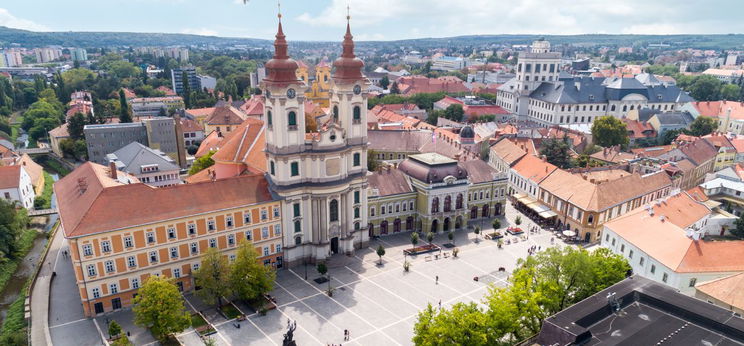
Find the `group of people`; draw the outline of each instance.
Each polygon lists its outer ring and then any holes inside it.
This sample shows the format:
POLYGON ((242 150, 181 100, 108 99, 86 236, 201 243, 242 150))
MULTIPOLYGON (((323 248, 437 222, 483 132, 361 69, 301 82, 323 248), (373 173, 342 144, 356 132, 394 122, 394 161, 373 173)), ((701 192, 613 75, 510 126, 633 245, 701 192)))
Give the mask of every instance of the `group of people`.
POLYGON ((528 253, 529 255, 533 255, 536 252, 541 250, 541 246, 533 245, 529 248, 528 249, 528 253))

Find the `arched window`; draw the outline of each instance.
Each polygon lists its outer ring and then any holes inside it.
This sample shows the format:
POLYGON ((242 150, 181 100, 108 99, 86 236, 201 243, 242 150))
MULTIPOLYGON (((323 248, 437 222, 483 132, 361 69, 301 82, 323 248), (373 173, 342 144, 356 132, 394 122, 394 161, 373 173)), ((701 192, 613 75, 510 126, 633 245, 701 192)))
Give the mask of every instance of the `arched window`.
POLYGON ((432 213, 440 212, 439 211, 439 199, 438 197, 434 197, 434 198, 432 201, 432 205, 431 209, 432 213))
POLYGON ((337 122, 339 118, 339 109, 337 105, 334 105, 333 110, 333 115, 334 121, 336 121, 337 122))
POLYGON ((302 238, 298 236, 299 237, 295 237, 295 245, 301 245, 302 243, 302 238))
POLYGON ((301 231, 301 224, 300 220, 295 220, 294 223, 294 232, 296 233, 300 233, 301 231))
POLYGON ((615 112, 614 111, 616 110, 616 106, 614 105, 611 106, 611 111, 615 112))
POLYGON ((273 124, 272 113, 269 109, 269 111, 267 111, 267 122, 268 126, 272 126, 273 124))
POLYGON ((291 126, 297 126, 297 119, 296 114, 294 111, 290 111, 288 114, 288 125, 291 126))
POLYGON ((361 108, 358 106, 354 106, 353 111, 353 118, 354 122, 360 122, 361 118, 361 108))
POLYGON ((451 195, 450 197, 449 195, 445 197, 444 202, 444 212, 449 212, 451 209, 451 195))
POLYGON ((463 208, 463 196, 462 194, 458 194, 456 200, 456 209, 460 209, 463 208))
POLYGON ((270 161, 270 173, 271 175, 275 175, 275 165, 274 161, 270 161))
POLYGON ((338 202, 336 199, 332 199, 334 200, 331 200, 329 208, 330 212, 330 220, 331 222, 338 221, 338 202))
POLYGON ((627 105, 624 105, 623 108, 623 112, 626 112, 627 110, 627 105))

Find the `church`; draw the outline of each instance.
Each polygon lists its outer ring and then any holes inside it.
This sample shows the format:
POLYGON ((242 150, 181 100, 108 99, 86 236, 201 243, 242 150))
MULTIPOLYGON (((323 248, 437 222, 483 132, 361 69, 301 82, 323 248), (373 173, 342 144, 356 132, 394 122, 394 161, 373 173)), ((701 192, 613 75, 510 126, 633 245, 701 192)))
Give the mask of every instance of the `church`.
POLYGON ((281 200, 282 224, 284 231, 284 261, 290 266, 306 261, 315 262, 337 253, 350 253, 356 248, 361 248, 366 241, 367 209, 366 202, 367 174, 367 130, 366 123, 368 82, 362 74, 363 62, 354 55, 354 44, 348 22, 343 44, 343 53, 333 64, 334 72, 327 81, 328 103, 332 113, 327 121, 317 126, 317 132, 305 132, 305 120, 306 80, 300 79, 299 64, 287 54, 287 42, 282 29, 281 16, 275 42, 275 55, 265 64, 267 75, 261 86, 265 99, 264 109, 267 174, 271 191, 281 200))

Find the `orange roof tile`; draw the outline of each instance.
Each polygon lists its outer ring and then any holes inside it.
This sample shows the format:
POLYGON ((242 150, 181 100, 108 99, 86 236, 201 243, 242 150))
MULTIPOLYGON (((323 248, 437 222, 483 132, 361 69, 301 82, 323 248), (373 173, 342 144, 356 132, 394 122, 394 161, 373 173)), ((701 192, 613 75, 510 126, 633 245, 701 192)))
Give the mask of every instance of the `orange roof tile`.
POLYGON ((697 290, 728 305, 744 310, 744 273, 733 275, 706 282, 700 283, 695 286, 697 290))
POLYGON ((731 109, 731 119, 735 119, 740 120, 744 119, 744 102, 728 101, 702 101, 698 102, 693 102, 692 105, 696 108, 700 115, 719 118, 720 117, 725 117, 729 109, 731 109))
POLYGON ((245 115, 241 111, 234 107, 230 106, 224 107, 216 107, 212 113, 205 119, 205 124, 212 125, 238 125, 242 123, 245 118, 245 115))
POLYGON ((12 166, 0 166, 0 189, 18 188, 20 182, 21 166, 17 165, 12 166))
POLYGON ((559 168, 539 158, 532 155, 524 155, 512 168, 523 177, 533 181, 538 184, 555 170, 559 168))
POLYGON ((490 155, 495 155, 501 159, 507 164, 511 166, 516 162, 527 154, 527 151, 519 147, 519 146, 508 140, 504 140, 502 139, 492 146, 490 150, 490 155))

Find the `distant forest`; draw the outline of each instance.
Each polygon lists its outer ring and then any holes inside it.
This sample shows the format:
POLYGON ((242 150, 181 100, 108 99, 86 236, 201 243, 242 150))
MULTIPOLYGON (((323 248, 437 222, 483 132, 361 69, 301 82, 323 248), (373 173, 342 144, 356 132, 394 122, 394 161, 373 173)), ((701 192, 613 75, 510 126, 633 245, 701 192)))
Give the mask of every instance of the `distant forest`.
MULTIPOLYGON (((426 38, 391 41, 367 41, 358 43, 361 48, 380 48, 410 46, 426 48, 448 46, 452 47, 471 46, 475 47, 493 44, 527 44, 540 37, 548 39, 555 45, 567 44, 589 46, 646 46, 650 44, 667 44, 674 48, 690 48, 723 50, 744 48, 744 34, 696 35, 623 35, 588 34, 580 35, 478 35, 441 38, 426 38)), ((0 47, 14 43, 26 47, 35 47, 53 45, 76 47, 118 47, 194 45, 198 46, 211 45, 219 47, 238 45, 260 48, 267 48, 271 46, 271 40, 247 38, 231 38, 182 34, 112 32, 36 32, 9 28, 0 26, 0 47)), ((293 41, 298 49, 330 43, 326 42, 293 41)))

